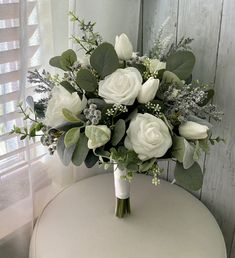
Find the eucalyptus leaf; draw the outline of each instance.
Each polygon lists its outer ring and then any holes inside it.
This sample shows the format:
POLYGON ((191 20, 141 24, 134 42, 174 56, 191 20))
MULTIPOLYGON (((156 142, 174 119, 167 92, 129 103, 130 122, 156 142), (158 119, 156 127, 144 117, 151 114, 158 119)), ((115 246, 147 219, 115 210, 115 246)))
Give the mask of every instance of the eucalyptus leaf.
POLYGON ((188 169, 184 169, 182 165, 183 164, 181 164, 177 162, 176 165, 174 173, 176 183, 187 189, 191 191, 196 191, 200 189, 201 189, 203 182, 203 175, 200 167, 198 163, 196 162, 188 169))
POLYGON ((87 145, 88 139, 83 132, 82 134, 81 132, 80 137, 76 145, 75 144, 75 149, 72 157, 72 161, 74 165, 79 166, 84 162, 88 154, 89 150, 87 145))
POLYGON ((193 160, 196 161, 198 161, 200 158, 201 154, 201 150, 199 141, 197 139, 194 152, 193 156, 193 160))
POLYGON ((72 128, 75 127, 83 127, 84 125, 83 123, 79 122, 73 123, 75 122, 67 122, 63 123, 53 128, 54 129, 61 131, 67 131, 72 128))
POLYGON ((183 163, 183 167, 186 169, 187 169, 193 165, 194 161, 193 157, 194 153, 194 148, 184 137, 178 136, 175 135, 173 138, 173 142, 172 153, 173 157, 174 157, 179 161, 177 162, 183 163))
POLYGON ((93 98, 89 99, 89 102, 94 104, 98 106, 97 107, 98 109, 102 109, 108 106, 110 106, 110 105, 106 103, 103 99, 96 98, 93 98))
POLYGON ((62 56, 56 56, 54 57, 49 60, 49 64, 54 67, 60 68, 60 69, 64 70, 64 67, 62 66, 60 61, 61 57, 62 56))
POLYGON ((99 158, 99 157, 94 154, 92 150, 89 150, 89 151, 86 158, 84 162, 87 168, 91 168, 98 162, 99 158))
POLYGON ((94 153, 95 155, 103 157, 109 159, 110 157, 110 152, 109 151, 105 151, 103 147, 99 147, 101 148, 96 148, 94 151, 94 153))
POLYGON ((73 51, 75 50, 69 49, 62 53, 62 54, 60 58, 60 62, 61 66, 63 69, 63 70, 67 70, 67 71, 71 70, 71 66, 73 66, 74 62, 75 62, 77 61, 77 57, 75 52, 73 51))
POLYGON ((140 163, 139 170, 142 172, 146 172, 147 171, 152 167, 156 160, 157 159, 154 158, 150 159, 146 161, 141 164, 140 163))
POLYGON ((80 129, 79 127, 76 127, 69 129, 66 133, 64 138, 64 142, 67 149, 68 148, 74 144, 76 144, 80 136, 80 129))
POLYGON ((142 64, 132 63, 132 67, 136 67, 134 68, 138 69, 138 70, 142 75, 146 70, 146 66, 142 64))
POLYGON ((208 138, 204 139, 198 140, 200 147, 205 153, 209 153, 210 149, 209 142, 208 143, 208 138))
POLYGON ((116 123, 114 128, 112 137, 111 142, 113 146, 115 146, 121 141, 124 136, 126 131, 126 127, 125 122, 123 119, 119 119, 116 123))
POLYGON ((79 87, 83 89, 88 92, 94 92, 97 88, 98 86, 96 78, 91 72, 90 70, 86 69, 80 69, 77 74, 76 81, 78 83, 79 87))
POLYGON ((125 120, 127 122, 135 118, 138 113, 138 109, 137 108, 133 110, 128 116, 125 120))
POLYGON ((62 111, 64 117, 67 121, 72 122, 74 123, 82 121, 77 117, 77 116, 68 109, 67 108, 63 108, 62 111))
POLYGON ((186 80, 192 73, 195 63, 195 57, 193 53, 189 51, 177 51, 168 57, 166 61, 166 68, 167 70, 172 72, 182 80, 186 80))
POLYGON ((202 125, 204 125, 208 127, 210 129, 214 126, 206 120, 204 119, 202 119, 193 115, 189 115, 187 119, 188 121, 192 121, 198 123, 202 125))
POLYGON ((186 139, 184 139, 185 149, 185 151, 183 159, 183 167, 186 169, 190 168, 194 163, 194 154, 195 150, 194 146, 189 143, 186 139))
POLYGON ((62 162, 65 166, 68 166, 71 160, 76 146, 75 144, 71 146, 68 148, 67 149, 64 143, 64 139, 65 135, 62 135, 58 140, 56 150, 57 148, 57 152, 62 162))
POLYGON ((110 140, 110 136, 111 132, 109 128, 105 125, 88 125, 90 126, 86 126, 85 130, 85 134, 91 141, 92 145, 97 146, 97 147, 101 146, 105 144, 110 140))
POLYGON ((35 105, 34 104, 34 100, 32 96, 27 96, 26 101, 26 102, 32 111, 34 111, 35 105))
POLYGON ((112 73, 117 69, 119 68, 119 60, 115 50, 113 46, 109 43, 105 42, 98 46, 93 52, 90 58, 90 61, 91 65, 97 72, 102 78, 112 73))
POLYGON ((68 92, 72 94, 74 92, 76 92, 75 88, 67 81, 63 81, 59 83, 68 91, 68 92))
POLYGON ((163 77, 162 79, 163 83, 170 84, 175 84, 181 87, 184 85, 182 81, 172 72, 168 71, 166 71, 163 73, 163 77))

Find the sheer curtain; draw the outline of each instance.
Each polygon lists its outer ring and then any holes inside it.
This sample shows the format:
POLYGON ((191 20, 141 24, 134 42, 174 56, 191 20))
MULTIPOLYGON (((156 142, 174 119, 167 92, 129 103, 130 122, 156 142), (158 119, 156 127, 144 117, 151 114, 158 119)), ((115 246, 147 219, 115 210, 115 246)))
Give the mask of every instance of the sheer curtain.
POLYGON ((63 166, 56 155, 52 157, 46 154, 46 150, 37 142, 20 141, 19 137, 8 134, 14 124, 24 127, 24 122, 17 110, 17 103, 28 95, 33 95, 33 87, 27 84, 27 70, 44 67, 47 69, 51 69, 48 65, 49 58, 71 47, 77 50, 77 46, 68 40, 69 35, 79 33, 75 24, 70 24, 67 14, 69 10, 76 12, 80 17, 97 22, 97 30, 103 35, 103 39, 114 43, 115 35, 124 32, 128 35, 136 50, 139 24, 140 0, 69 0, 0 0, 0 258, 27 258, 30 238, 35 220, 45 205, 65 187, 78 180, 95 174, 105 172, 97 167, 88 170, 83 166, 78 168, 71 165, 67 167, 63 166))

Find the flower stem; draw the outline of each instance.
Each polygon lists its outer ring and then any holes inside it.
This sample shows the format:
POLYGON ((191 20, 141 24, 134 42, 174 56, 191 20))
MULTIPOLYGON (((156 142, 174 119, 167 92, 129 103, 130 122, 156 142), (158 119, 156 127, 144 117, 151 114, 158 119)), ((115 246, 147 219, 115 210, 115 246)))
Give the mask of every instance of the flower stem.
POLYGON ((116 217, 121 218, 122 218, 126 215, 131 213, 130 202, 130 198, 124 199, 116 198, 116 209, 115 213, 116 217))

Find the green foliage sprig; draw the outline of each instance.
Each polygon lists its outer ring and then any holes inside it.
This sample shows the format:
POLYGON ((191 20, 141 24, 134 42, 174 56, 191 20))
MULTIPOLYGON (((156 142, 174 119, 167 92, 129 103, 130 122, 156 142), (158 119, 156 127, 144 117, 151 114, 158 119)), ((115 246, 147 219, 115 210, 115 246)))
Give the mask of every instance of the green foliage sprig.
POLYGON ((72 22, 77 22, 79 26, 81 33, 82 31, 82 35, 81 37, 75 36, 73 34, 72 38, 85 52, 87 54, 91 54, 94 49, 100 44, 102 43, 102 38, 100 34, 96 32, 94 32, 94 27, 96 23, 93 23, 90 21, 86 23, 84 20, 85 19, 79 19, 79 17, 74 13, 70 11, 69 13, 72 22))

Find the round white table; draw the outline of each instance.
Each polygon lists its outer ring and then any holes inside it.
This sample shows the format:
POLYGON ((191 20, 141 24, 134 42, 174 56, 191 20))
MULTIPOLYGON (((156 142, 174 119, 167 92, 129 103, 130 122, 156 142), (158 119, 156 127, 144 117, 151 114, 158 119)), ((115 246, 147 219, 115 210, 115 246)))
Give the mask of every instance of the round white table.
POLYGON ((35 227, 31 242, 30 253, 30 258, 226 258, 226 251, 223 236, 214 218, 205 206, 193 196, 181 188, 164 181, 157 187, 151 184, 151 177, 140 175, 135 176, 131 185, 131 204, 132 214, 124 219, 119 219, 114 216, 115 199, 114 197, 113 174, 103 174, 79 181, 63 191, 45 208, 35 227))

